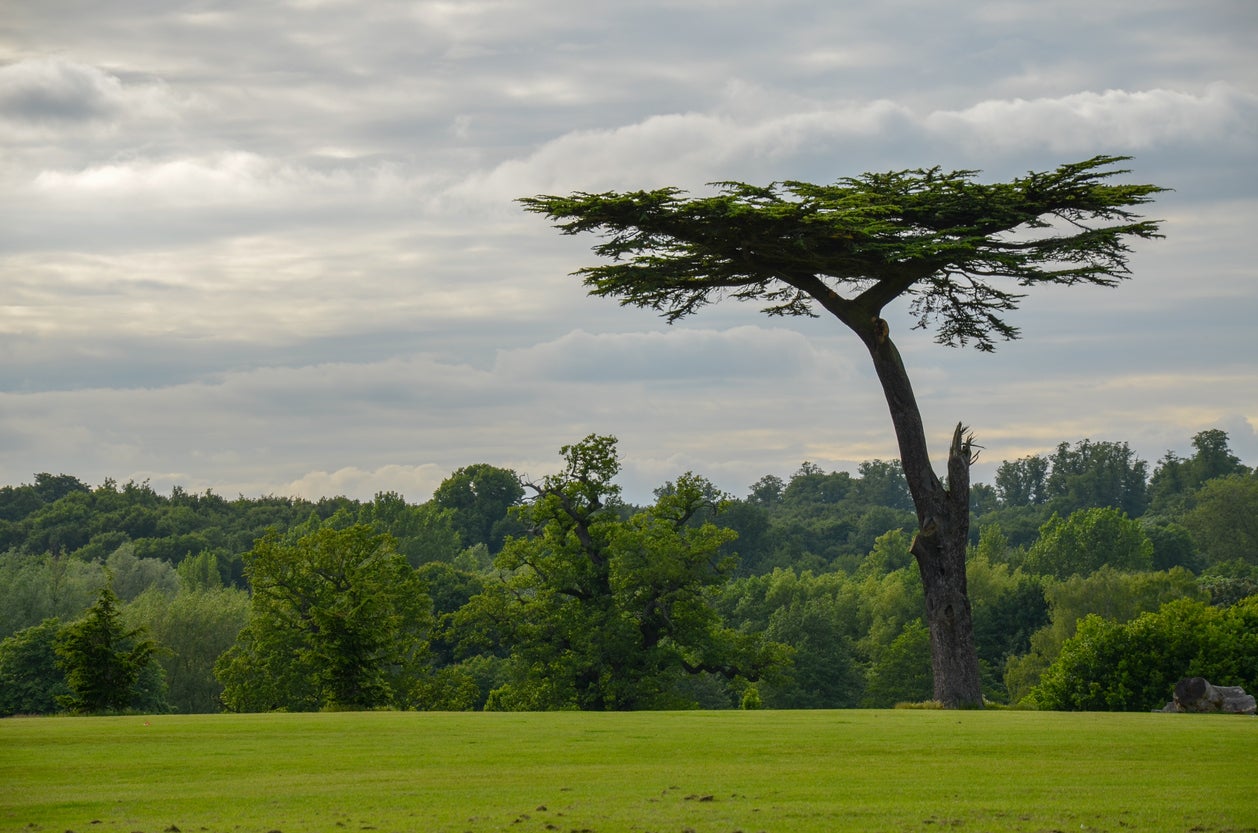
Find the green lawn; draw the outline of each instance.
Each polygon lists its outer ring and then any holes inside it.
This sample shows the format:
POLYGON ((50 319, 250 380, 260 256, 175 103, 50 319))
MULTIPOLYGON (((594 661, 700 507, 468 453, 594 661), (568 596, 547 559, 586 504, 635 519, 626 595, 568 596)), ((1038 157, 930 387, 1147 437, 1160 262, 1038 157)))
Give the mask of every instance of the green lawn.
POLYGON ((1252 718, 1175 715, 906 711, 612 713, 370 713, 13 719, 0 720, 0 830, 90 833, 377 831, 564 831, 694 833, 842 831, 1258 831, 1258 721, 1252 718))

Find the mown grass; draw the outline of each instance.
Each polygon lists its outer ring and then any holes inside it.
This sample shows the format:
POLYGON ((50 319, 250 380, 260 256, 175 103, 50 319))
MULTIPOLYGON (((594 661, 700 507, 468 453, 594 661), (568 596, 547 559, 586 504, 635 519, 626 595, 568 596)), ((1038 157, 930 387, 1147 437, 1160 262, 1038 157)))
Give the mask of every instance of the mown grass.
POLYGON ((790 833, 858 831, 1193 831, 1258 831, 1258 722, 1251 718, 1147 714, 902 711, 762 712, 599 713, 408 713, 11 719, 0 721, 0 830, 89 833, 380 831, 442 831, 728 833, 790 833))

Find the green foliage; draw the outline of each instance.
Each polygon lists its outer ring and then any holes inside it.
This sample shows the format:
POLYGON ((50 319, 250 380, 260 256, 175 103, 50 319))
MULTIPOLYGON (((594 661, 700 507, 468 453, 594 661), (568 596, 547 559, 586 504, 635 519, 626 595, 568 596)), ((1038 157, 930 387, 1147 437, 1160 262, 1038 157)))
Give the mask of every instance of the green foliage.
POLYGON ((136 557, 134 545, 127 543, 111 553, 105 563, 107 572, 112 578, 112 586, 121 601, 130 601, 146 591, 155 591, 173 597, 180 587, 177 570, 169 562, 157 559, 136 557))
POLYGON ((860 591, 860 611, 862 636, 860 643, 861 649, 867 656, 874 656, 905 630, 908 624, 920 620, 923 615, 924 597, 919 571, 912 567, 906 567, 881 575, 869 575, 857 584, 860 591))
POLYGON ((1141 515, 1147 507, 1147 464, 1137 458, 1126 443, 1096 442, 1085 439, 1072 446, 1061 442, 1051 459, 1051 470, 1044 487, 1049 505, 1056 512, 1066 514, 1083 508, 1106 507, 1117 509, 1133 517, 1141 515))
POLYGON ((1206 481, 1192 496, 1193 508, 1183 516, 1182 523, 1190 532, 1205 563, 1212 565, 1238 560, 1258 565, 1258 475, 1245 475, 1235 474, 1206 481))
POLYGON ((88 487, 76 478, 67 474, 53 475, 46 473, 35 474, 35 484, 25 484, 18 486, 5 486, 0 489, 0 520, 15 521, 25 518, 42 507, 76 491, 88 491, 88 487))
MULTIPOLYGON (((903 472, 897 464, 873 460, 853 472, 829 472, 806 462, 788 479, 765 475, 742 501, 725 498, 702 479, 697 509, 684 521, 645 523, 620 500, 612 479, 602 479, 607 560, 623 554, 606 611, 559 624, 589 634, 574 641, 590 664, 618 664, 652 682, 640 689, 619 681, 624 703, 736 707, 747 681, 656 659, 742 657, 726 666, 752 667, 754 656, 777 670, 754 685, 769 708, 835 708, 861 704, 870 670, 922 612, 922 587, 907 547, 917 520, 903 506, 903 472), (653 619, 646 614, 653 591, 685 584, 687 551, 667 528, 698 530, 710 524, 714 531, 692 543, 708 557, 698 597, 715 612, 683 621, 699 636, 707 620, 718 637, 691 650, 648 652, 639 669, 624 661, 653 619)), ((463 548, 452 507, 412 503, 385 491, 369 502, 265 497, 227 501, 210 493, 158 495, 146 484, 107 482, 94 490, 70 476, 37 475, 35 485, 0 487, 0 538, 15 548, 0 554, 0 640, 55 617, 66 623, 84 617, 110 570, 127 627, 144 626, 159 648, 136 688, 153 691, 158 709, 163 675, 170 705, 182 712, 218 709, 222 685, 209 671, 225 648, 255 638, 239 631, 247 608, 243 556, 270 527, 286 545, 325 528, 342 532, 358 523, 393 536, 432 600, 435 618, 413 644, 426 645, 426 661, 395 689, 395 704, 427 708, 482 708, 492 690, 498 707, 522 708, 528 700, 504 696, 547 673, 543 664, 527 674, 508 619, 520 610, 504 596, 497 610, 486 603, 509 573, 498 572, 486 542, 463 548), (31 548, 86 535, 86 545, 57 555, 31 548)), ((1092 612, 1124 623, 1174 598, 1187 597, 1226 607, 1258 591, 1258 566, 1245 536, 1258 510, 1247 502, 1254 479, 1227 448, 1226 433, 1214 429, 1193 437, 1195 456, 1182 460, 1169 454, 1154 473, 1149 493, 1156 511, 1131 521, 1115 510, 1050 514, 1075 502, 1118 502, 1142 465, 1121 443, 1074 442, 997 468, 996 488, 971 492, 977 528, 966 569, 984 692, 989 701, 1020 701, 1038 683, 1081 618, 1092 612), (1137 524, 1152 547, 1151 572, 1128 572, 1144 560, 1131 525, 1137 524)), ((465 488, 466 505, 493 542, 508 531, 538 547, 543 529, 525 533, 526 517, 465 488)), ((454 472, 449 485, 496 482, 520 484, 511 472, 481 464, 454 472)), ((61 669, 54 668, 36 689, 67 694, 61 669)), ((518 627, 544 642, 544 618, 518 627)), ((253 708, 273 708, 278 701, 260 687, 253 708)), ((656 491, 657 502, 679 499, 675 482, 656 491)), ((688 610, 684 595, 664 594, 660 603, 688 610)), ((537 708, 575 700, 542 692, 537 708)))
POLYGON ((0 555, 0 637, 4 637, 50 618, 57 618, 67 621, 79 618, 92 603, 107 578, 102 565, 54 555, 32 556, 11 552, 0 555))
POLYGON ((248 618, 250 604, 248 593, 234 588, 202 588, 190 587, 172 598, 154 589, 144 593, 125 609, 127 621, 142 626, 162 648, 155 654, 167 684, 167 698, 171 708, 179 713, 209 713, 220 711, 222 686, 214 674, 215 662, 235 643, 248 618))
POLYGON ((67 625, 55 636, 54 645, 58 665, 64 673, 69 692, 58 700, 68 710, 81 714, 123 711, 132 708, 164 710, 164 694, 161 680, 144 675, 154 657, 156 643, 140 628, 126 629, 118 606, 118 599, 111 586, 107 585, 100 591, 96 602, 79 621, 67 625))
POLYGON ((358 522, 372 526, 377 532, 392 536, 398 551, 405 556, 411 565, 416 567, 432 562, 448 562, 453 560, 463 547, 454 511, 440 507, 434 502, 417 506, 409 504, 396 492, 377 493, 371 503, 366 504, 358 511, 358 522))
POLYGON ((223 705, 234 711, 305 710, 328 708, 367 708, 408 705, 411 689, 423 670, 431 605, 417 576, 404 557, 395 551, 391 539, 360 523, 339 530, 327 525, 290 542, 273 533, 261 539, 246 557, 246 570, 253 589, 249 619, 236 644, 217 662, 216 673, 223 686, 223 705))
POLYGON ((1180 523, 1164 517, 1145 515, 1140 520, 1141 526, 1153 546, 1152 565, 1155 570, 1167 570, 1176 567, 1182 567, 1197 572, 1201 566, 1194 540, 1188 529, 1180 523))
POLYGON ((714 522, 739 533, 736 547, 740 560, 739 574, 767 573, 776 568, 821 571, 832 569, 854 570, 883 534, 893 529, 908 531, 916 527, 915 514, 903 508, 906 497, 903 474, 898 464, 874 461, 861 467, 862 477, 854 477, 846 472, 827 472, 806 461, 785 485, 777 478, 758 484, 764 491, 757 497, 754 491, 747 501, 732 501, 714 522), (891 501, 894 506, 876 502, 883 499, 891 501))
POLYGON ((937 341, 951 345, 975 344, 980 350, 992 350, 996 338, 1014 338, 1018 331, 1002 318, 1018 306, 1021 295, 994 285, 993 277, 1007 277, 1020 287, 1043 283, 1112 285, 1126 276, 1127 237, 1157 237, 1157 223, 1139 219, 1129 208, 1149 202, 1161 189, 1150 185, 1111 185, 1105 181, 1123 172, 1112 166, 1123 158, 1102 156, 991 186, 974 182, 975 171, 912 170, 866 174, 823 185, 791 181, 758 186, 735 182, 716 183, 715 195, 691 198, 676 188, 620 193, 546 195, 520 199, 526 210, 549 216, 564 234, 595 232, 604 235, 593 251, 610 262, 578 271, 593 294, 658 311, 674 322, 724 297, 763 302, 771 315, 811 315, 816 304, 861 327, 895 296, 907 295, 921 327, 938 324, 937 341))
POLYGON ((51 503, 45 504, 28 519, 27 545, 35 552, 47 552, 55 555, 68 554, 87 544, 90 537, 90 521, 92 514, 92 495, 84 491, 73 491, 51 503))
POLYGON ((772 662, 753 640, 723 626, 711 604, 708 590, 726 579, 734 564, 720 553, 734 535, 710 522, 696 522, 702 512, 714 510, 711 483, 688 473, 661 490, 654 506, 622 520, 614 478, 620 469, 613 437, 592 435, 563 449, 564 471, 529 486, 536 497, 516 511, 529 536, 509 539, 495 562, 499 575, 456 616, 471 644, 510 647, 505 682, 490 694, 486 708, 507 710, 573 708, 600 710, 691 706, 684 683, 686 675, 709 673, 754 679, 772 662))
POLYGON ((1251 472, 1229 449, 1227 432, 1218 429, 1212 429, 1195 434, 1192 441, 1195 452, 1191 458, 1181 459, 1172 452, 1168 452, 1154 472, 1149 485, 1150 496, 1155 510, 1161 512, 1179 512, 1189 500, 1192 494, 1209 480, 1236 475, 1244 475, 1251 472))
POLYGON ((760 686, 764 704, 772 708, 852 708, 860 704, 865 686, 864 670, 853 633, 858 620, 857 602, 846 586, 838 593, 816 592, 777 609, 771 614, 765 636, 768 640, 788 646, 791 650, 792 665, 788 675, 760 686))
MULTIPOLYGON (((984 547, 981 540, 978 553, 967 562, 967 582, 972 605, 976 643, 984 676, 984 697, 994 702, 1007 702, 1009 694, 1002 678, 1004 669, 1011 658, 1030 652, 1032 635, 1049 623, 1049 609, 1042 580, 1002 563, 994 563, 982 551, 984 547)), ((987 541, 992 542, 992 531, 985 530, 987 541)))
POLYGON ((1030 572, 1062 579, 1075 575, 1088 575, 1106 565, 1120 570, 1146 570, 1152 567, 1153 547, 1139 522, 1128 518, 1124 512, 1110 508, 1095 508, 1075 511, 1063 521, 1056 513, 1040 530, 1039 540, 1030 548, 1022 566, 1030 572))
POLYGON ((891 572, 909 567, 913 564, 913 558, 910 552, 911 538, 902 528, 887 531, 876 539, 872 549, 855 573, 855 578, 860 580, 870 576, 881 576, 891 572))
POLYGON ((725 622, 748 634, 763 634, 766 639, 789 647, 791 664, 786 673, 756 684, 764 704, 770 708, 847 708, 859 705, 864 690, 865 654, 858 642, 868 625, 862 586, 841 573, 815 573, 778 569, 769 574, 744 577, 726 584, 715 603, 725 622))
POLYGON ((867 504, 891 508, 906 512, 913 512, 914 507, 900 461, 871 460, 858 464, 859 477, 853 484, 856 498, 867 504))
POLYGON ((464 711, 483 707, 484 699, 481 686, 474 672, 474 664, 461 664, 437 668, 433 674, 419 678, 412 687, 410 697, 413 708, 429 711, 464 711))
POLYGON ((1007 548, 1006 554, 1002 559, 1014 564, 1020 564, 1025 555, 1025 549, 1036 542, 1040 529, 1052 515, 1046 504, 1034 505, 1000 506, 981 515, 976 515, 978 528, 994 526, 999 527, 1007 548))
POLYGON ((434 492, 432 502, 438 508, 450 511, 453 526, 459 533, 463 548, 484 543, 493 554, 500 550, 506 535, 518 532, 518 528, 509 521, 508 510, 523 499, 525 491, 516 474, 509 470, 481 463, 458 469, 443 481, 434 492))
POLYGON ((747 501, 752 504, 763 507, 771 507, 779 503, 783 498, 786 485, 782 479, 774 475, 765 475, 755 482, 750 488, 747 501))
POLYGON ((1020 563, 1025 555, 1013 548, 1000 523, 984 523, 979 528, 979 538, 977 544, 972 548, 971 559, 981 558, 991 565, 1008 565, 1015 562, 1020 563))
POLYGON ((1051 456, 1033 455, 1014 461, 1004 461, 998 466, 995 476, 996 503, 981 509, 975 501, 975 510, 983 524, 999 524, 1013 546, 1026 546, 1033 543, 1052 514, 1064 517, 1083 509, 1110 508, 1119 510, 1134 518, 1143 513, 1148 503, 1147 486, 1147 464, 1137 458, 1126 443, 1096 442, 1085 439, 1072 444, 1060 443, 1051 456))
POLYGON ((1253 691, 1258 678, 1258 597, 1252 597, 1229 609, 1220 609, 1195 600, 1183 599, 1167 603, 1156 612, 1147 612, 1129 622, 1119 623, 1091 614, 1080 621, 1075 636, 1066 641, 1058 658, 1045 672, 1039 684, 1031 691, 1030 700, 1043 709, 1141 711, 1163 706, 1170 698, 1176 682, 1185 677, 1202 676, 1219 685, 1239 685, 1253 691))
POLYGON ((1047 479, 1050 466, 1048 458, 1040 455, 1032 455, 1015 461, 1003 461, 997 468, 994 479, 1000 503, 1005 506, 1016 506, 1039 505, 1048 501, 1047 479))
POLYGON ((1209 594, 1209 599, 1212 604, 1222 607, 1232 605, 1249 596, 1258 595, 1258 564, 1237 560, 1214 565, 1202 572, 1198 579, 1199 586, 1209 594))
POLYGON ((906 624, 902 632, 876 655, 870 669, 863 704, 872 707, 887 708, 901 702, 914 702, 930 700, 933 689, 929 635, 927 628, 919 619, 906 624))
POLYGON ((223 578, 219 563, 219 559, 213 552, 206 550, 196 556, 190 557, 180 562, 176 569, 182 589, 190 591, 210 591, 223 587, 223 578))
POLYGON ((1003 679, 1011 702, 1016 703, 1026 697, 1045 671, 1057 658, 1065 642, 1074 636, 1077 623, 1090 613, 1115 622, 1126 622, 1145 612, 1156 610, 1165 603, 1181 598, 1204 600, 1206 595, 1190 572, 1179 567, 1165 572, 1124 573, 1107 566, 1088 576, 1073 576, 1065 581, 1045 583, 1044 590, 1050 613, 1050 623, 1031 635, 1029 653, 1008 659, 1003 679))
POLYGON ((53 714, 61 710, 61 700, 70 694, 64 674, 58 665, 54 645, 63 624, 57 619, 49 619, 40 624, 26 628, 0 642, 0 716, 53 714))

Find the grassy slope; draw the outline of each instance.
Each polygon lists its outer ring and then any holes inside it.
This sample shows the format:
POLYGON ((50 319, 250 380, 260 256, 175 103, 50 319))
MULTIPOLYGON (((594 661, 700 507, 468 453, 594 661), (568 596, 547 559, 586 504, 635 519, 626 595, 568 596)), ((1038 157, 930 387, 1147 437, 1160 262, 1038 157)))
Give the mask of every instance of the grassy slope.
POLYGON ((0 830, 99 833, 230 831, 516 831, 694 831, 698 833, 840 831, 1258 831, 1258 722, 1252 718, 1010 712, 839 711, 835 712, 759 712, 482 714, 368 713, 349 714, 25 719, 0 720, 0 830))

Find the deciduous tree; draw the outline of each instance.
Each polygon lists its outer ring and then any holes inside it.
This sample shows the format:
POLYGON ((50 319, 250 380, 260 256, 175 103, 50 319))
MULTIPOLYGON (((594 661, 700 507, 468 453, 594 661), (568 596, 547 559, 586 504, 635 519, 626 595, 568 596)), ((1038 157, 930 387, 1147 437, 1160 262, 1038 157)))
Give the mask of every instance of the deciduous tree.
POLYGON ((0 641, 0 716, 50 714, 61 711, 61 699, 69 695, 64 673, 58 665, 54 646, 56 637, 62 626, 58 619, 48 619, 41 623, 24 629, 0 641))
POLYGON ((1193 496, 1194 507, 1183 516, 1182 523, 1191 533, 1206 564, 1213 565, 1239 560, 1258 565, 1258 476, 1235 474, 1206 481, 1193 496))
POLYGON ((418 505, 410 505, 396 492, 378 492, 371 503, 363 505, 358 514, 358 522, 370 525, 378 532, 393 536, 397 550, 415 567, 434 561, 452 561, 462 548, 460 536, 454 522, 454 512, 440 507, 434 502, 418 505))
POLYGON ((723 626, 709 598, 708 590, 728 577, 734 563, 721 552, 734 534, 709 522, 694 522, 711 507, 712 484, 689 473, 661 490, 653 507, 625 519, 614 479, 620 470, 613 437, 593 435, 562 449, 564 471, 527 486, 533 497, 515 511, 527 534, 509 539, 495 562, 499 574, 456 615, 465 633, 482 634, 484 647, 508 646, 507 681, 491 694, 488 708, 613 710, 694 705, 685 679, 692 675, 756 678, 774 658, 758 649, 758 640, 723 626))
POLYGON ((960 423, 953 432, 945 479, 936 474, 931 462, 923 423, 908 374, 882 313, 889 304, 904 297, 922 327, 937 325, 937 341, 949 345, 973 345, 984 352, 1019 333, 1005 318, 1023 298, 1016 289, 1044 284, 1112 286, 1127 275, 1128 240, 1157 236, 1157 224, 1133 214, 1132 207, 1149 202, 1160 189, 1151 185, 1111 184, 1121 158, 1103 156, 995 184, 978 184, 973 171, 914 170, 868 174, 827 185, 790 181, 761 186, 723 181, 714 195, 692 198, 675 188, 625 193, 577 193, 566 196, 540 195, 520 200, 527 210, 546 215, 566 234, 594 232, 604 235, 593 251, 611 262, 577 271, 592 294, 659 311, 671 323, 723 298, 763 302, 769 315, 831 315, 857 335, 869 354, 887 402, 920 529, 912 549, 924 581, 936 699, 950 706, 980 706, 983 697, 965 581, 965 559, 969 522, 969 468, 976 450, 971 436, 960 423))
POLYGON ((1230 450, 1227 433, 1220 429, 1210 429, 1196 434, 1192 439, 1195 454, 1187 459, 1179 458, 1175 453, 1168 451, 1155 471, 1149 485, 1150 496, 1155 510, 1174 513, 1182 510, 1185 502, 1191 493, 1207 481, 1215 478, 1248 474, 1249 470, 1230 450))
POLYGON ((233 711, 302 710, 410 705, 408 698, 423 663, 431 614, 428 597, 406 558, 395 551, 391 538, 359 523, 339 530, 326 525, 294 541, 272 533, 259 540, 246 559, 246 569, 253 591, 249 620, 236 643, 218 662, 215 672, 224 686, 223 704, 233 711))
POLYGON ((1041 527, 1039 539, 1030 549, 1022 566, 1032 573, 1064 579, 1074 575, 1087 576, 1106 565, 1122 571, 1136 571, 1152 569, 1153 546, 1139 521, 1128 518, 1124 512, 1110 508, 1094 508, 1074 511, 1065 520, 1055 515, 1041 527))
POLYGON ((1041 455, 1031 455, 1015 461, 1003 461, 998 467, 995 474, 995 486, 1002 506, 1009 507, 1035 505, 1043 504, 1047 499, 1047 483, 1049 467, 1049 460, 1041 455))
POLYGON ((1072 445, 1060 443, 1051 459, 1051 471, 1044 486, 1050 508, 1064 515, 1081 508, 1110 507, 1122 510, 1132 517, 1141 515, 1147 506, 1147 463, 1137 458, 1126 442, 1096 442, 1086 439, 1072 445))
POLYGON ((514 530, 508 520, 508 509, 519 502, 526 494, 515 472, 483 463, 459 468, 443 481, 434 492, 432 502, 435 506, 452 511, 454 525, 461 537, 463 548, 484 543, 494 554, 501 548, 505 535, 514 530))
POLYGON ((211 589, 188 588, 172 599, 154 590, 144 593, 125 609, 128 621, 141 623, 162 647, 155 658, 162 667, 167 684, 167 697, 172 708, 181 713, 210 713, 220 711, 222 684, 214 677, 214 666, 219 657, 234 645, 247 620, 250 604, 248 594, 239 589, 218 587, 211 589))

